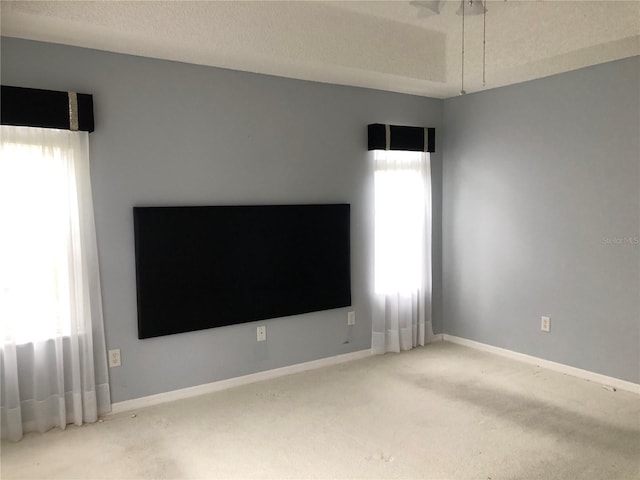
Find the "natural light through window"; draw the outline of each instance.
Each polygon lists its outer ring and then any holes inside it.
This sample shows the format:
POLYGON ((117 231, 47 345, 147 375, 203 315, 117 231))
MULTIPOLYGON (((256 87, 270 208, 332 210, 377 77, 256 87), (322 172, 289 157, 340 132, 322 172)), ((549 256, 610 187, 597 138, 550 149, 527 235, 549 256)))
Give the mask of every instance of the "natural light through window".
MULTIPOLYGON (((69 272, 75 266, 69 264, 71 256, 69 251, 73 246, 69 239, 73 225, 70 207, 76 197, 75 184, 69 180, 71 166, 64 148, 26 143, 15 143, 7 140, 3 130, 0 155, 0 216, 3 232, 0 236, 0 327, 3 340, 19 344, 67 335, 70 329, 69 272)), ((69 132, 49 130, 47 136, 69 135, 69 132)))
POLYGON ((374 155, 375 171, 374 175, 375 189, 375 292, 381 294, 406 293, 421 289, 424 265, 424 241, 426 216, 425 205, 425 182, 423 174, 427 153, 420 152, 375 150, 374 155))

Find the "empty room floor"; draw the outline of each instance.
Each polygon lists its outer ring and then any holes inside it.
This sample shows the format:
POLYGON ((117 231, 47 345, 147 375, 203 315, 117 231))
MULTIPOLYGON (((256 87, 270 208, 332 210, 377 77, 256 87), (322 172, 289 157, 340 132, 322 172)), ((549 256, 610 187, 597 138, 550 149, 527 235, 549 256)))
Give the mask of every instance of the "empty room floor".
POLYGON ((640 396, 626 391, 610 391, 594 383, 453 344, 439 342, 407 352, 374 357, 261 382, 193 398, 105 417, 104 422, 25 436, 20 443, 2 442, 1 478, 59 479, 260 478, 363 478, 502 479, 640 479, 640 396))

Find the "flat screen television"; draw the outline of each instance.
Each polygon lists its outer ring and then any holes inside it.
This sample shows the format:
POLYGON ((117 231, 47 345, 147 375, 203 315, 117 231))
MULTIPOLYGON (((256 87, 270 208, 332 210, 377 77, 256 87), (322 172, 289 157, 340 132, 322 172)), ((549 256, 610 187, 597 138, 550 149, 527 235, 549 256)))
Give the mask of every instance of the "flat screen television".
POLYGON ((350 204, 315 204, 309 205, 139 207, 133 208, 134 224, 138 319, 138 335, 141 339, 349 306, 351 302, 350 245, 350 204))

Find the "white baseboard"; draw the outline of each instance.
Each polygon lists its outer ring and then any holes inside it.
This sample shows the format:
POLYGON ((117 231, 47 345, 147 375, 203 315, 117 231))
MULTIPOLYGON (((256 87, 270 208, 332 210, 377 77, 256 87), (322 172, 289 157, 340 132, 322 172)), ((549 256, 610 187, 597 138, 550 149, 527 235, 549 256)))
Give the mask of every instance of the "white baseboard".
MULTIPOLYGON (((371 350, 367 349, 289 366, 274 369, 210 383, 114 403, 110 414, 115 414, 223 390, 256 382, 277 378, 283 376, 347 362, 372 356, 371 350)), ((640 394, 640 384, 627 381, 551 361, 451 335, 445 334, 437 334, 429 339, 428 343, 445 341, 496 354, 501 356, 546 368, 550 370, 566 374, 615 388, 640 394)))
POLYGON ((293 365, 255 373, 196 386, 128 400, 112 404, 110 415, 160 404, 210 393, 252 383, 276 378, 292 374, 338 364, 371 356, 371 350, 367 349, 293 365))
POLYGON ((449 342, 496 354, 505 357, 542 367, 558 372, 570 375, 593 382, 638 394, 640 394, 640 384, 635 383, 600 374, 559 363, 520 353, 467 339, 446 334, 442 334, 442 339, 449 342))

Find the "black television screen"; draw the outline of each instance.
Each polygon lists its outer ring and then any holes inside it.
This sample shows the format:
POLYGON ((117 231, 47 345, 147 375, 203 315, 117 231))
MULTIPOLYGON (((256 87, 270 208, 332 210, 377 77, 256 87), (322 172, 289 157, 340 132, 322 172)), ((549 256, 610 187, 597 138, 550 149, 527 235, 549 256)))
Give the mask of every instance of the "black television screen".
POLYGON ((350 258, 350 206, 346 204, 311 205, 134 207, 134 225, 139 339, 343 307, 351 305, 350 258))

